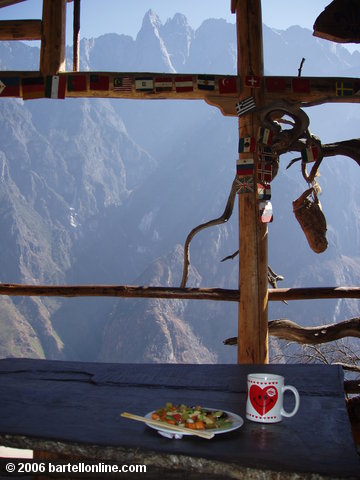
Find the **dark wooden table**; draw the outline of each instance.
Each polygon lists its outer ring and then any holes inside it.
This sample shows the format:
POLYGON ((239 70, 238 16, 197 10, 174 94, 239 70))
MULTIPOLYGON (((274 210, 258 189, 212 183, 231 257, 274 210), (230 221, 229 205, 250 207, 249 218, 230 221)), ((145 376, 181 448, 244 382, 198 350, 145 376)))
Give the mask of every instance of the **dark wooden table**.
MULTIPOLYGON (((344 398, 342 369, 336 366, 316 365, 271 365, 265 366, 239 365, 111 364, 67 362, 21 359, 0 359, 0 444, 80 457, 148 465, 147 474, 142 478, 158 478, 160 469, 166 478, 258 478, 259 470, 266 472, 261 478, 271 478, 272 472, 281 472, 279 478, 295 478, 294 473, 302 474, 302 478, 315 478, 315 474, 340 478, 360 478, 360 463, 353 441, 344 398), (237 413, 246 420, 241 429, 217 436, 210 440, 187 436, 180 440, 165 439, 144 424, 123 418, 119 414, 124 411, 142 415, 162 405, 167 401, 212 407, 237 413), (269 425, 253 423, 245 419, 246 388, 246 374, 255 371, 268 371, 284 375, 287 384, 292 384, 299 390, 301 401, 299 412, 293 418, 284 418, 281 423, 269 425)), ((287 410, 291 408, 292 396, 288 396, 287 410)))

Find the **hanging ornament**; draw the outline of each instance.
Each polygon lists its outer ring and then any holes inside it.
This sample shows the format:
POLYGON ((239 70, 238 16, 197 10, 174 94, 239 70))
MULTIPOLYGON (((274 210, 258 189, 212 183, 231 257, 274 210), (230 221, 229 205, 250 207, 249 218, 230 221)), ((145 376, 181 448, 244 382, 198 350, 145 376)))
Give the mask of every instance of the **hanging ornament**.
POLYGON ((293 201, 293 209, 295 216, 304 232, 310 248, 316 253, 322 253, 327 249, 328 243, 326 237, 327 226, 325 217, 322 211, 321 205, 318 199, 316 191, 312 186, 302 194, 297 200, 293 201))

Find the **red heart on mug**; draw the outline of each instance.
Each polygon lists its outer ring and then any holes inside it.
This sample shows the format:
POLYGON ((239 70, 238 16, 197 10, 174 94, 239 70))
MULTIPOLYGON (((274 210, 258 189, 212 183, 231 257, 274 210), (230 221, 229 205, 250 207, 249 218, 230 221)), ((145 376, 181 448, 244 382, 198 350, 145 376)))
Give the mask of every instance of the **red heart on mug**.
POLYGON ((278 392, 275 386, 270 385, 264 388, 262 388, 257 385, 251 385, 249 393, 251 404, 258 414, 262 416, 271 410, 275 405, 277 401, 278 397, 278 392))

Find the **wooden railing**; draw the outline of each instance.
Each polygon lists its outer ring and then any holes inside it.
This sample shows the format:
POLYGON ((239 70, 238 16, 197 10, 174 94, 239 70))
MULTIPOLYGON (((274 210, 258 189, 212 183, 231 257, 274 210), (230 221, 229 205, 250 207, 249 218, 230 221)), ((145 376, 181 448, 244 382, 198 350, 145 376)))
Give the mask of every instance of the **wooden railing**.
MULTIPOLYGON (((0 295, 13 296, 100 297, 139 298, 179 299, 188 300, 205 300, 233 302, 241 302, 241 296, 240 291, 235 289, 207 288, 190 288, 147 286, 109 285, 36 285, 1 283, 0 288, 0 295)), ((273 320, 268 322, 269 335, 285 340, 299 343, 305 345, 316 345, 335 341, 347 337, 360 338, 360 318, 353 318, 338 323, 313 327, 303 327, 288 319, 273 320)), ((360 299, 360 287, 314 287, 312 288, 288 288, 268 289, 268 295, 269 301, 281 301, 347 298, 360 299)), ((345 381, 345 393, 350 393, 360 393, 360 381, 356 380, 345 381)), ((224 340, 224 345, 237 345, 237 336, 224 340)), ((345 370, 349 365, 342 365, 345 370)), ((356 367, 351 369, 358 371, 356 367)))
MULTIPOLYGON (((49 296, 72 297, 89 297, 93 296, 106 297, 147 298, 182 299, 228 301, 237 302, 241 301, 240 291, 236 289, 208 288, 192 288, 145 286, 114 285, 38 285, 20 284, 0 283, 0 295, 19 296, 49 296)), ((310 288, 285 288, 269 289, 268 292, 269 301, 282 301, 301 300, 347 298, 360 299, 360 287, 314 287, 310 288)))

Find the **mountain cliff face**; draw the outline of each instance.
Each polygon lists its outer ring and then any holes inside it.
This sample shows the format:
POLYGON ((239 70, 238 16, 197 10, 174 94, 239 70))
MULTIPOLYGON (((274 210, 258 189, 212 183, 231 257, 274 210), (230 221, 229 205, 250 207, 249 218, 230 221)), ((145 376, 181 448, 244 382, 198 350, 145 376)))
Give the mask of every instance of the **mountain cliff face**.
MULTIPOLYGON (((195 226, 223 213, 235 171, 238 138, 237 119, 225 117, 203 102, 148 102, 95 99, 69 99, 62 101, 0 99, 0 219, 2 235, 0 255, 0 282, 31 283, 104 283, 176 286, 180 283, 183 257, 182 246, 188 232, 195 226)), ((116 362, 236 362, 235 350, 222 345, 224 339, 237 334, 237 305, 220 302, 152 300, 8 298, 2 297, 0 301, 0 356, 30 356, 116 362)), ((281 158, 280 172, 271 187, 275 221, 269 226, 269 264, 286 278, 282 286, 302 286, 357 285, 360 280, 360 232, 357 187, 360 177, 360 169, 352 160, 339 157, 326 159, 321 167, 322 205, 327 219, 329 248, 323 255, 316 255, 310 250, 292 211, 292 203, 306 188, 298 167, 285 168, 294 155, 289 154, 281 158)), ((195 32, 181 13, 163 24, 154 12, 149 11, 136 38, 114 34, 81 41, 81 68, 85 70, 186 72, 234 74, 236 70, 236 38, 234 26, 221 20, 208 20, 195 32)), ((302 57, 306 58, 302 75, 352 75, 360 66, 360 54, 312 37, 309 31, 295 27, 281 32, 264 27, 265 69, 270 74, 296 75, 302 57)), ((222 263, 221 259, 237 250, 238 223, 236 207, 233 216, 226 224, 201 232, 192 242, 189 286, 237 288, 238 258, 222 263)), ((269 304, 269 318, 289 318, 305 325, 333 322, 358 315, 358 302, 341 300, 269 304)), ((328 105, 307 110, 311 120, 310 130, 325 142, 357 137, 358 105, 328 105)), ((0 42, 0 68, 37 69, 39 50, 20 43, 17 49, 9 42, 0 42), (21 65, 15 63, 15 54, 21 56, 21 65)))

